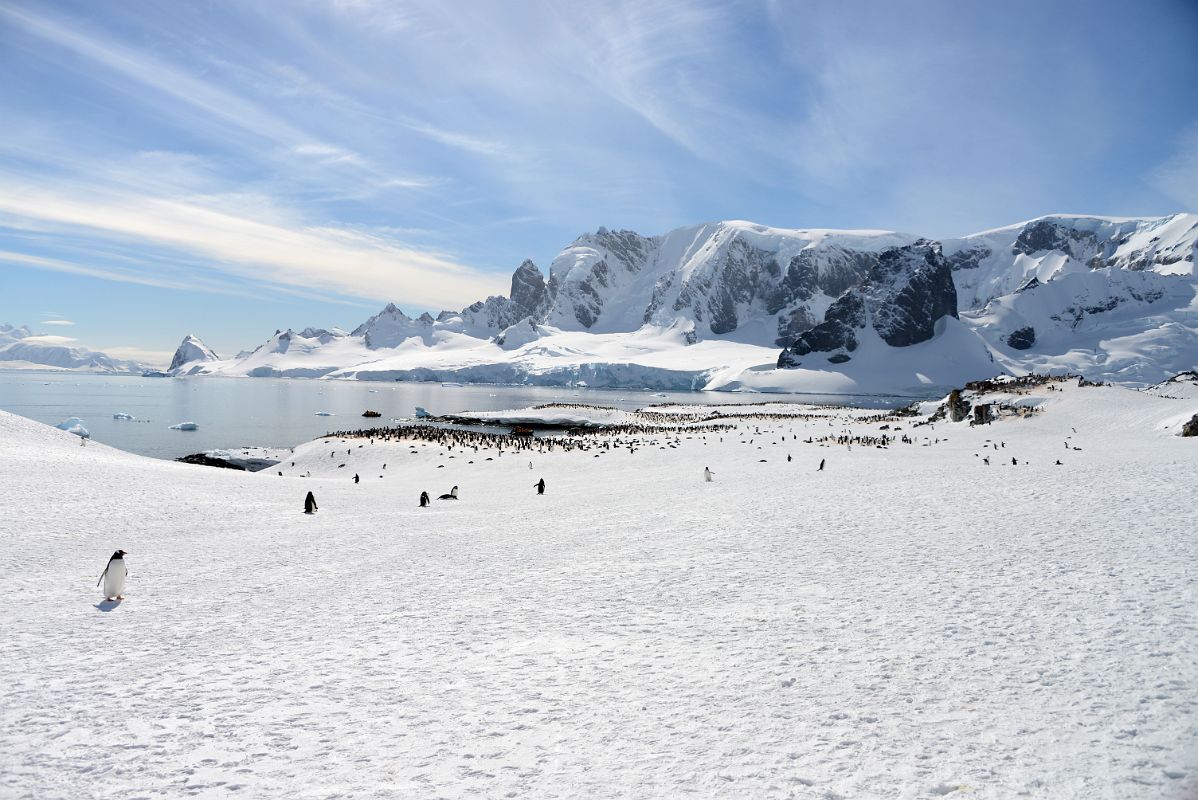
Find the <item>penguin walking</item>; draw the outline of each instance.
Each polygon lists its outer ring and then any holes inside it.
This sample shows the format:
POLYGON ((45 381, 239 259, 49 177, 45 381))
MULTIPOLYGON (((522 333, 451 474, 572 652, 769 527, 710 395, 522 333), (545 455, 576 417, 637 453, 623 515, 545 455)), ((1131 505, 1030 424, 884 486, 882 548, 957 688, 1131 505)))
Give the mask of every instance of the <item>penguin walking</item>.
POLYGON ((788 463, 792 462, 792 457, 789 453, 787 456, 787 461, 788 463))
POLYGON ((304 514, 312 514, 319 510, 318 509, 313 493, 309 491, 306 496, 304 503, 304 514))
POLYGON ((821 459, 819 466, 817 470, 818 471, 823 471, 825 467, 825 465, 826 459, 821 459))
POLYGON ((123 600, 123 591, 127 574, 127 568, 123 558, 127 551, 117 550, 111 557, 105 569, 101 574, 97 582, 98 587, 102 581, 104 585, 105 600, 123 600))
POLYGON ((420 495, 419 502, 419 507, 424 508, 429 507, 431 502, 427 491, 422 491, 420 495))
POLYGON ((546 486, 544 479, 542 477, 534 486, 537 490, 537 495, 544 495, 546 486))
POLYGON ((360 478, 358 474, 353 475, 353 481, 356 485, 360 482, 360 478))
POLYGON ((438 500, 446 500, 450 499, 457 500, 458 498, 458 486, 456 485, 452 487, 449 493, 443 494, 439 496, 438 500))
POLYGON ((713 479, 714 474, 709 468, 705 466, 704 471, 704 478, 705 482, 712 482, 712 477, 713 479))

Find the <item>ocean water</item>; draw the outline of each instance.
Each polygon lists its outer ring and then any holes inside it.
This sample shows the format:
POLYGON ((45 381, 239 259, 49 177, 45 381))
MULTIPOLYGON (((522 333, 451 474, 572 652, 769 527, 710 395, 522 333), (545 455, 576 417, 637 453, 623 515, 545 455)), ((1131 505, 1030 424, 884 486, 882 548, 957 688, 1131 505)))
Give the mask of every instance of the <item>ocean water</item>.
POLYGON ((759 402, 772 400, 885 408, 910 403, 910 398, 819 395, 770 395, 709 392, 666 392, 481 385, 446 386, 436 383, 340 381, 256 378, 252 379, 211 378, 177 379, 48 372, 0 371, 0 409, 53 425, 69 417, 80 417, 94 440, 128 451, 157 458, 172 458, 213 449, 250 446, 291 447, 335 430, 388 426, 392 419, 412 419, 417 405, 436 415, 467 411, 511 409, 552 402, 584 403, 634 409, 657 403, 713 404, 759 402), (198 424, 196 431, 170 430, 170 426, 187 420, 198 424), (360 416, 367 408, 383 414, 376 420, 360 416), (133 421, 112 419, 118 411, 135 416, 133 421), (319 411, 331 412, 334 416, 316 416, 319 411))

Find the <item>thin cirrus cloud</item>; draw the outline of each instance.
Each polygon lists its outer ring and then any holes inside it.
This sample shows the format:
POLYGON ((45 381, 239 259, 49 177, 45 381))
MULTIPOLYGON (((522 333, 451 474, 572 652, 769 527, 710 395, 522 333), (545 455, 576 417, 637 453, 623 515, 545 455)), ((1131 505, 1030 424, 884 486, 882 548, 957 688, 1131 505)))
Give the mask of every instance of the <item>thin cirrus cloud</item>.
POLYGON ((64 319, 55 318, 53 319, 46 319, 41 322, 42 325, 59 326, 74 326, 75 322, 64 319))
MULTIPOLYGON (((87 228, 99 236, 146 241, 206 255, 221 262, 225 271, 242 277, 361 297, 402 296, 425 307, 447 307, 484 287, 501 288, 501 281, 457 264, 435 253, 420 251, 366 232, 258 221, 196 201, 134 195, 76 183, 67 191, 0 182, 0 213, 64 229, 87 228)), ((48 269, 63 265, 45 264, 48 269)))
POLYGON ((21 338, 21 344, 63 345, 68 345, 79 340, 75 338, 61 335, 40 334, 21 338))

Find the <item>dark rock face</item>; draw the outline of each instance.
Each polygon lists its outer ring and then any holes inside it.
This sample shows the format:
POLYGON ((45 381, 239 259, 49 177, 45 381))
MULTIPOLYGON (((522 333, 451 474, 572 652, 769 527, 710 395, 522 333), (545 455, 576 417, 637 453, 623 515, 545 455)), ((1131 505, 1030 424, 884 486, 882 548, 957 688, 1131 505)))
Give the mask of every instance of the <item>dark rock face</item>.
POLYGON ((1046 219, 1035 222, 1022 230, 1013 247, 1013 254, 1031 255, 1038 252, 1056 250, 1072 256, 1081 256, 1083 249, 1079 248, 1075 254, 1075 246, 1086 245, 1090 249, 1096 249, 1098 244, 1094 233, 1060 225, 1046 219))
POLYGON ((853 351, 859 346, 855 331, 864 329, 866 321, 864 299, 858 290, 850 290, 837 299, 828 309, 823 322, 800 335, 794 343, 779 356, 778 366, 783 368, 799 366, 798 358, 814 352, 853 351))
POLYGON ((951 270, 956 271, 966 269, 975 269, 993 253, 989 248, 983 245, 978 245, 958 251, 947 258, 951 270))
MULTIPOLYGON (((733 241, 713 273, 687 283, 672 306, 674 311, 691 310, 696 320, 706 319, 713 334, 720 335, 734 331, 740 324, 737 312, 738 305, 747 306, 767 294, 781 276, 781 268, 772 254, 761 250, 740 239, 733 241)), ((663 292, 670 288, 667 284, 658 288, 663 292)), ((651 309, 656 311, 657 302, 651 304, 651 309)))
POLYGON ((965 420, 969 415, 971 408, 971 404, 961 396, 960 390, 954 389, 949 396, 946 405, 949 418, 952 422, 959 422, 965 420))
POLYGON ((855 350, 858 345, 856 332, 864 329, 868 318, 874 329, 887 344, 896 347, 908 346, 928 340, 934 335, 936 322, 944 316, 957 317, 957 298, 950 265, 943 256, 939 244, 925 239, 907 246, 885 249, 869 269, 864 283, 859 288, 847 290, 828 308, 823 322, 800 334, 791 346, 779 356, 779 367, 798 367, 800 357, 816 352, 834 352, 842 357, 855 350))
POLYGON ((1189 421, 1185 423, 1182 429, 1181 436, 1186 437, 1198 437, 1198 414, 1195 414, 1189 421))
POLYGON ((1034 328, 1030 326, 1026 326, 1018 329, 1009 334, 1006 341, 1009 346, 1017 350, 1026 350, 1032 347, 1036 340, 1036 336, 1034 328))
POLYGON ((513 308, 512 313, 515 320, 528 316, 531 316, 538 312, 546 298, 547 290, 545 281, 540 271, 531 260, 525 260, 513 273, 509 297, 513 308))
POLYGON ((203 453, 196 453, 174 459, 179 462, 214 467, 223 468, 241 471, 245 471, 245 467, 222 459, 213 458, 203 453))
POLYGON ((939 243, 920 240, 908 246, 887 249, 881 253, 878 263, 870 272, 866 288, 874 328, 887 344, 896 347, 908 346, 933 338, 935 322, 944 316, 957 317, 957 296, 950 266, 942 254, 939 243))

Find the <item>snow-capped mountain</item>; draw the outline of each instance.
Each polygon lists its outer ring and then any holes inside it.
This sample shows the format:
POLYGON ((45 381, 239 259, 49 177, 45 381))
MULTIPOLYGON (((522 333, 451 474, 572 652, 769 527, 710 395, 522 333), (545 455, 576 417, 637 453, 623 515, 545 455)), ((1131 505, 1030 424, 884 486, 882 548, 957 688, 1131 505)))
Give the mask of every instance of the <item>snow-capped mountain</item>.
POLYGON ((187 334, 175 352, 168 370, 172 374, 194 374, 201 369, 204 364, 219 361, 219 356, 206 345, 195 335, 187 334))
POLYGON ((511 382, 785 391, 906 391, 926 393, 998 372, 1073 371, 1098 379, 1145 385, 1198 365, 1198 278, 1194 273, 1198 214, 1151 219, 1051 216, 943 242, 891 231, 779 229, 736 220, 688 227, 657 236, 603 229, 581 236, 552 260, 547 279, 530 260, 516 268, 508 297, 494 296, 457 311, 411 318, 392 303, 351 332, 314 329, 280 332, 254 351, 231 360, 205 359, 186 370, 189 374, 511 382))
POLYGON ((94 372, 139 374, 150 368, 145 365, 134 361, 114 358, 102 352, 92 351, 86 348, 41 342, 28 326, 14 326, 10 324, 0 324, 0 368, 24 368, 29 369, 48 368, 94 372))

